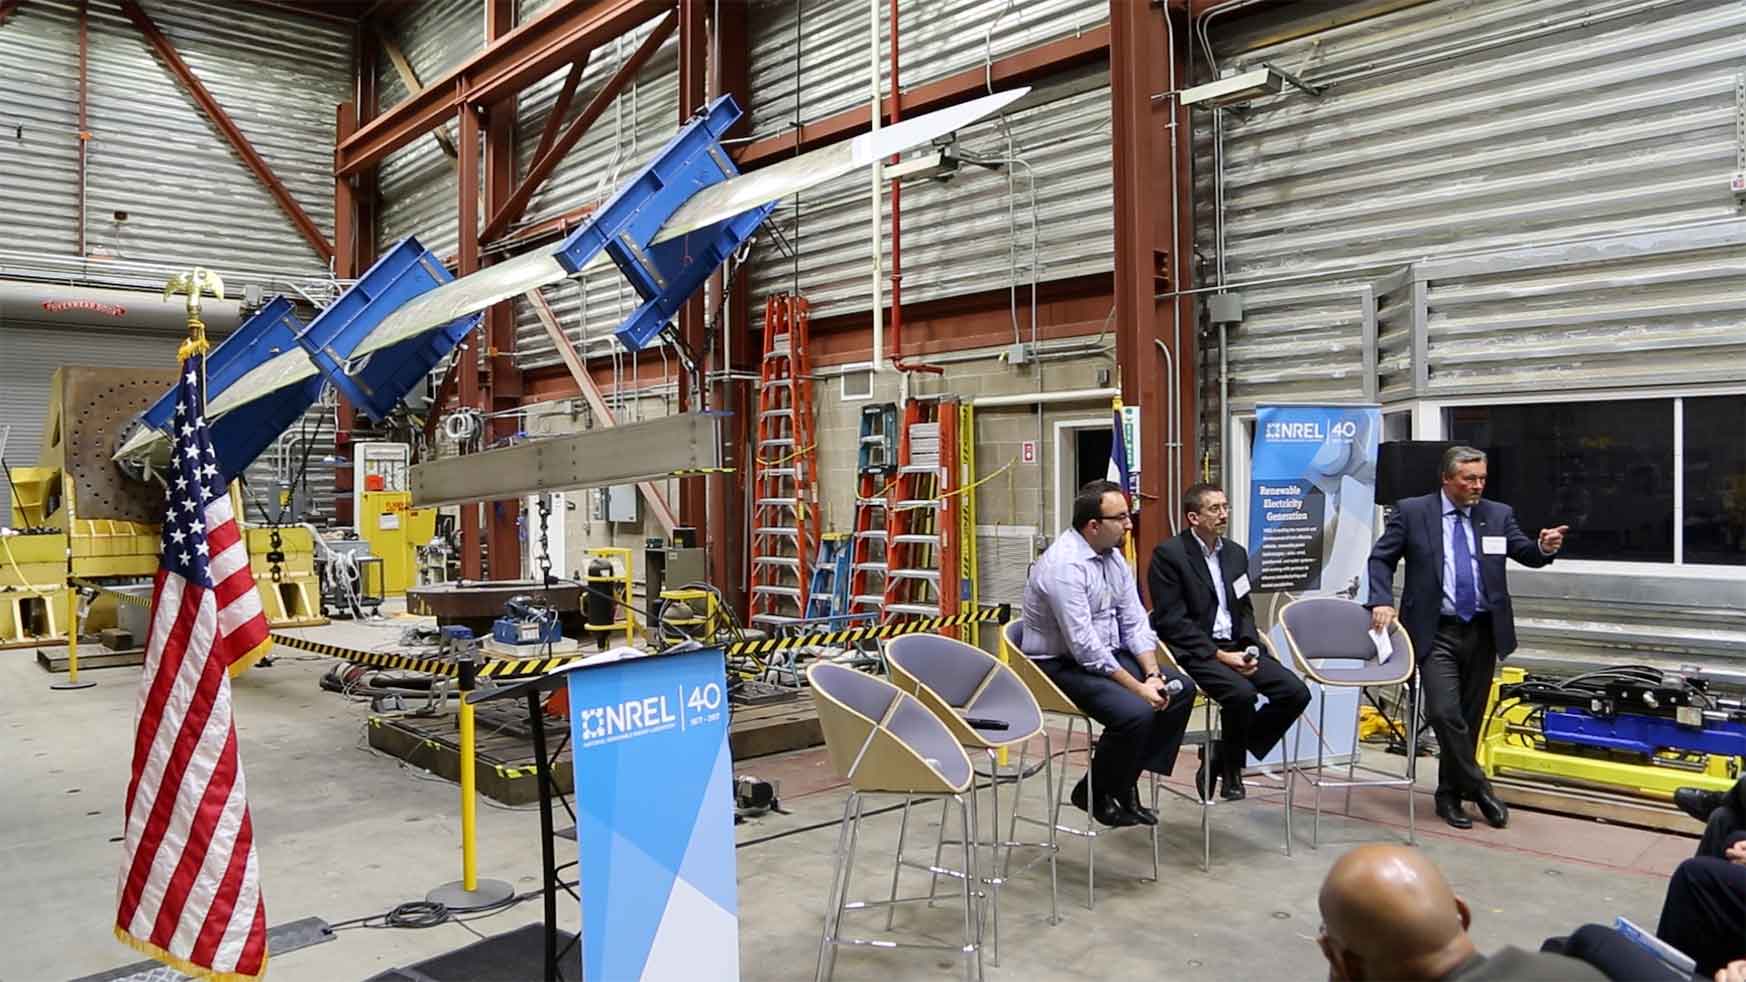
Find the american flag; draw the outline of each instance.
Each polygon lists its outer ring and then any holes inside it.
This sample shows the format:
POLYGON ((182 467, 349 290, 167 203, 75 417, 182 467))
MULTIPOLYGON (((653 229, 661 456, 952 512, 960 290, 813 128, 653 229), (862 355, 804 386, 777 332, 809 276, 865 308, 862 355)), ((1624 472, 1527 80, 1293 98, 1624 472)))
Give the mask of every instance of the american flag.
POLYGON ((120 940, 184 973, 202 978, 251 979, 263 974, 267 958, 264 909, 259 888, 259 872, 231 708, 229 677, 263 655, 271 643, 244 546, 203 416, 204 357, 197 352, 184 359, 178 390, 161 559, 154 589, 125 814, 124 855, 119 874, 116 934, 120 940))

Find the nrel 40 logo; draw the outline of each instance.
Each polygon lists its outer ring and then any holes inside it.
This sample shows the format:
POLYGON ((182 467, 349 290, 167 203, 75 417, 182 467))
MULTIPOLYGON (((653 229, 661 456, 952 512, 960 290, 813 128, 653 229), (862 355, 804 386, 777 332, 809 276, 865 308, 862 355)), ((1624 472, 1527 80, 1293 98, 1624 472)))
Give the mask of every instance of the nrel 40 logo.
POLYGON ((684 719, 675 713, 669 695, 659 695, 624 701, 614 704, 580 709, 578 718, 582 741, 613 741, 652 734, 699 721, 720 709, 723 698, 722 687, 717 683, 711 682, 674 694, 683 697, 684 719))

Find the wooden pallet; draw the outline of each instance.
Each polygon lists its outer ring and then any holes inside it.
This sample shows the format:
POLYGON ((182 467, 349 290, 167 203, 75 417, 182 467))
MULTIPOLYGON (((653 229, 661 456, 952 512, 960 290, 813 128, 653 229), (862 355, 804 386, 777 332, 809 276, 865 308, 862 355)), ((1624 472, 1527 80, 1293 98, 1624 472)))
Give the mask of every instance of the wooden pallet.
POLYGON ((1497 793, 1507 804, 1562 814, 1596 819, 1611 823, 1694 836, 1702 835, 1703 826, 1672 805, 1603 790, 1578 787, 1560 787, 1527 779, 1497 776, 1490 780, 1497 793))
MULTIPOLYGON (((531 737, 521 705, 510 707, 480 707, 477 718, 476 783, 480 793, 505 804, 525 804, 539 800, 531 737)), ((809 699, 735 709, 728 740, 733 759, 738 760, 822 745, 822 729, 809 699)), ((451 781, 459 781, 460 759, 455 718, 371 717, 368 729, 370 746, 451 781)), ((562 794, 573 789, 570 754, 566 747, 553 766, 553 778, 562 794)), ((567 724, 553 721, 547 728, 548 749, 566 742, 567 724)))

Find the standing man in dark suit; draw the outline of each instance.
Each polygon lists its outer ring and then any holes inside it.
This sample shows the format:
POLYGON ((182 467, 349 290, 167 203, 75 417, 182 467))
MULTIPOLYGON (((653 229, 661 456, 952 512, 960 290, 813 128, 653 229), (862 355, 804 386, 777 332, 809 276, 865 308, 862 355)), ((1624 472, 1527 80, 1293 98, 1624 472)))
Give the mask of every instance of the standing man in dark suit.
POLYGON ((1186 529, 1156 547, 1148 571, 1148 590, 1152 605, 1150 621, 1160 640, 1171 650, 1184 671, 1221 707, 1223 736, 1206 771, 1210 776, 1203 798, 1223 779, 1225 800, 1245 798, 1242 773, 1247 753, 1264 758, 1309 703, 1308 688, 1260 645, 1253 614, 1246 549, 1222 537, 1229 520, 1228 496, 1214 484, 1195 484, 1183 494, 1186 529), (1257 696, 1266 696, 1267 705, 1256 711, 1257 696))
POLYGON ((1428 717, 1440 745, 1439 779, 1435 799, 1437 814, 1456 829, 1472 827, 1461 800, 1474 800, 1488 823, 1502 829, 1508 822, 1507 808, 1495 795, 1474 754, 1497 661, 1517 648, 1505 559, 1536 568, 1548 565, 1561 547, 1567 526, 1540 530, 1537 542, 1523 533, 1510 506, 1482 499, 1487 473, 1486 454, 1470 447, 1456 446, 1445 452, 1441 467, 1441 491, 1400 500, 1370 555, 1368 606, 1372 608, 1372 629, 1385 630, 1398 618, 1414 646, 1428 717), (1405 582, 1398 614, 1392 600, 1394 569, 1404 555, 1406 562, 1405 582))

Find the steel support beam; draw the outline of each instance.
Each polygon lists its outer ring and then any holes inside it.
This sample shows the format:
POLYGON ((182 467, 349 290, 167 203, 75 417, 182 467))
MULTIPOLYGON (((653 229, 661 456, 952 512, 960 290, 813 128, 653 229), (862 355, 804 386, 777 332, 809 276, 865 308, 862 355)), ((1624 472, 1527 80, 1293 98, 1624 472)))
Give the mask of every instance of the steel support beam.
MULTIPOLYGON (((372 30, 381 48, 409 93, 418 93, 424 88, 409 60, 385 27, 379 23, 374 23, 372 30)), ((438 145, 451 160, 458 158, 458 150, 444 125, 439 125, 432 130, 432 135, 438 145)))
MULTIPOLYGON (((712 581, 724 594, 728 603, 745 615, 749 564, 749 500, 752 472, 750 457, 755 407, 753 385, 743 378, 756 370, 759 356, 752 331, 749 276, 737 276, 728 285, 720 273, 714 278, 707 309, 723 311, 714 341, 711 371, 721 381, 715 382, 712 406, 729 414, 723 418, 723 461, 738 470, 708 482, 708 509, 712 517, 710 542, 721 539, 719 560, 712 555, 712 581), (737 379, 720 378, 724 371, 733 373, 737 379)), ((710 98, 729 93, 743 106, 750 105, 750 36, 748 18, 729 13, 712 26, 710 98)), ((749 118, 744 118, 728 137, 741 136, 750 126, 749 118)))
POLYGON ((311 217, 307 214, 221 106, 182 59, 171 42, 156 26, 134 0, 121 0, 121 10, 145 38, 169 70, 226 140, 324 262, 331 262, 334 256, 334 248, 311 217))
MULTIPOLYGON (((705 0, 680 0, 677 12, 679 36, 678 69, 678 124, 682 125, 705 104, 707 97, 707 67, 708 39, 705 0)), ((697 384, 707 369, 707 341, 703 297, 695 294, 680 310, 677 322, 680 338, 699 361, 699 379, 681 367, 678 383, 678 405, 680 413, 696 413, 705 408, 707 397, 697 384)), ((679 520, 681 524, 700 529, 719 527, 710 521, 707 494, 709 482, 701 477, 689 477, 679 481, 679 520)), ((712 582, 722 583, 725 579, 717 572, 725 567, 725 537, 710 536, 708 549, 712 582)))
POLYGON ((451 118, 461 105, 492 105, 510 100, 522 89, 581 57, 583 53, 625 33, 672 6, 671 0, 568 0, 555 4, 539 16, 488 44, 485 49, 376 118, 335 149, 335 172, 345 176, 376 162, 451 118))
MULTIPOLYGON (((515 364, 516 343, 513 304, 506 301, 488 308, 484 321, 486 375, 483 381, 480 405, 493 413, 518 407, 522 390, 521 370, 515 364)), ((510 194, 514 178, 514 100, 487 106, 484 135, 484 170, 483 215, 496 213, 510 194)), ((522 560, 518 528, 521 511, 521 501, 499 501, 488 506, 486 533, 493 579, 519 579, 522 575, 522 560)), ((491 45, 514 30, 514 0, 486 0, 486 41, 491 45)), ((516 417, 494 415, 486 425, 487 446, 494 445, 514 435, 520 424, 516 417)), ((565 563, 565 556, 553 557, 560 571, 565 563)), ((485 237, 482 233, 475 236, 475 245, 485 237)))
POLYGON ((520 184, 502 205, 494 210, 480 237, 482 241, 491 241, 501 236, 510 224, 519 219, 534 195, 569 152, 671 35, 676 26, 676 14, 670 14, 644 40, 637 50, 625 60, 579 116, 574 120, 545 152, 538 155, 520 184))
MULTIPOLYGON (((900 97, 905 115, 919 115, 961 102, 971 94, 986 94, 991 84, 996 91, 1034 83, 1066 70, 1103 61, 1109 57, 1111 27, 1099 26, 1077 35, 1044 44, 994 60, 986 67, 973 68, 904 90, 900 97)), ((777 135, 755 140, 745 145, 734 157, 742 169, 749 170, 868 131, 871 112, 864 103, 856 108, 848 109, 777 135)), ((1116 0, 1110 7, 1127 6, 1130 0, 1116 0)))
MULTIPOLYGON (((457 277, 469 275, 479 269, 478 210, 481 178, 480 169, 483 129, 478 110, 468 103, 459 103, 458 177, 459 199, 457 218, 459 228, 457 277)), ((449 370, 432 408, 432 418, 440 413, 450 378, 454 378, 458 389, 459 404, 464 407, 481 406, 479 366, 483 328, 477 328, 454 352, 449 370)), ((462 577, 469 579, 483 579, 485 571, 479 509, 476 503, 462 503, 460 509, 460 542, 462 577)))
POLYGON ((572 63, 542 130, 541 137, 532 156, 536 161, 550 149, 569 110, 577 87, 586 67, 594 52, 590 50, 572 63))
MULTIPOLYGON (((1111 0, 1109 45, 1115 214, 1115 318, 1123 404, 1141 408, 1141 430, 1137 455, 1140 472, 1135 546, 1142 563, 1170 532, 1167 493, 1167 389, 1156 351, 1156 340, 1170 348, 1176 366, 1184 363, 1164 307, 1156 298, 1175 247, 1170 240, 1169 207, 1169 143, 1167 126, 1174 102, 1154 103, 1150 95, 1168 88, 1168 61, 1163 9, 1154 5, 1111 0)), ((1194 429, 1186 418, 1181 429, 1186 434, 1194 429)))
MULTIPOLYGON (((596 429, 618 425, 615 416, 575 348, 563 331, 543 296, 537 289, 524 295, 531 305, 593 414, 596 429)), ((651 481, 643 481, 636 485, 664 534, 670 536, 677 523, 663 491, 651 481)))
POLYGON ((410 469, 413 504, 420 507, 509 499, 541 492, 610 486, 665 478, 677 471, 720 466, 718 417, 686 413, 604 428, 417 464, 410 469))

